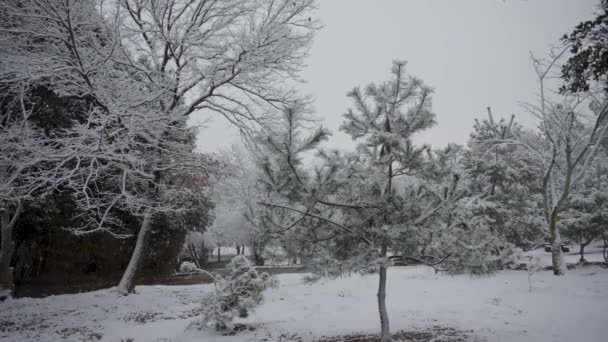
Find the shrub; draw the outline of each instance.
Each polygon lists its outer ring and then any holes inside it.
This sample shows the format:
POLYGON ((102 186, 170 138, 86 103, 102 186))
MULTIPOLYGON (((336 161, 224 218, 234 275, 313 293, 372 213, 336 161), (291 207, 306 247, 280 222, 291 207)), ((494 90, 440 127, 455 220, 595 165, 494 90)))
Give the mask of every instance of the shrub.
POLYGON ((261 273, 257 272, 250 261, 243 255, 234 257, 226 268, 226 276, 216 276, 214 289, 203 300, 203 320, 202 322, 204 326, 214 326, 217 331, 233 330, 233 320, 237 317, 246 317, 263 301, 263 291, 270 287, 277 287, 277 280, 265 272, 261 273))
POLYGON ((200 273, 203 271, 197 267, 195 263, 187 261, 184 261, 180 266, 180 270, 179 268, 180 273, 200 273))

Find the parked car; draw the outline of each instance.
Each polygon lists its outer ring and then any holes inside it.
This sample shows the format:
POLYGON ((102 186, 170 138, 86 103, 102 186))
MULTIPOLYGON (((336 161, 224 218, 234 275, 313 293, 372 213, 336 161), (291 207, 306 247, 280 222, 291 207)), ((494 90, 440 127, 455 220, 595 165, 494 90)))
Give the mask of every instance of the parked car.
MULTIPOLYGON (((563 252, 567 253, 570 252, 570 247, 568 244, 564 243, 563 242, 560 246, 562 251, 563 252)), ((551 252, 552 250, 552 244, 547 242, 547 243, 544 244, 544 248, 545 252, 551 252)))

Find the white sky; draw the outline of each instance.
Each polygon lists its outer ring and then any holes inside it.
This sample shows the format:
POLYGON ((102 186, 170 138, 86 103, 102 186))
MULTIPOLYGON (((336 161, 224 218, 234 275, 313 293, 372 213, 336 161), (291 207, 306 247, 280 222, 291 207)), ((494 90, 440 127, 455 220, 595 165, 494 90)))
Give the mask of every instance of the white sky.
MULTIPOLYGON (((486 106, 491 106, 495 116, 509 116, 514 113, 520 122, 529 125, 535 124, 521 107, 520 103, 533 101, 537 93, 537 85, 530 58, 530 51, 536 56, 546 56, 551 46, 557 44, 563 34, 571 31, 577 23, 592 17, 599 0, 354 0, 320 0, 319 14, 324 26, 317 34, 302 76, 307 82, 302 88, 315 99, 316 115, 322 119, 322 124, 332 130, 334 135, 325 146, 332 148, 349 148, 353 145, 349 137, 337 131, 343 114, 350 105, 345 93, 355 86, 363 86, 370 82, 382 81, 388 79, 392 60, 403 59, 408 61, 408 72, 419 77, 435 89, 433 106, 439 124, 416 139, 439 148, 449 142, 466 143, 475 118, 486 116, 486 106)), ((210 152, 239 141, 238 135, 223 118, 216 116, 200 134, 198 144, 200 150, 210 152)))

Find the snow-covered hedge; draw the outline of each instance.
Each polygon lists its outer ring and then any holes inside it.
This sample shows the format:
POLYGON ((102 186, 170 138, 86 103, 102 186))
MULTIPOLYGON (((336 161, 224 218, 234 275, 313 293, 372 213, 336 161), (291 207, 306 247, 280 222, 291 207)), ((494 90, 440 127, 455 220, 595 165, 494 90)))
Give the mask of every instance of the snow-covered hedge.
POLYGON ((192 262, 186 261, 184 261, 180 266, 180 270, 179 268, 180 273, 202 273, 202 270, 196 266, 196 264, 192 262))
POLYGON ((276 279, 272 277, 266 272, 258 273, 252 264, 246 257, 241 255, 236 257, 228 264, 226 269, 227 273, 225 277, 219 276, 216 277, 214 290, 209 293, 203 300, 202 327, 213 327, 217 330, 232 330, 233 326, 233 320, 237 317, 245 317, 259 305, 263 299, 263 291, 271 287, 276 287, 278 283, 276 279))

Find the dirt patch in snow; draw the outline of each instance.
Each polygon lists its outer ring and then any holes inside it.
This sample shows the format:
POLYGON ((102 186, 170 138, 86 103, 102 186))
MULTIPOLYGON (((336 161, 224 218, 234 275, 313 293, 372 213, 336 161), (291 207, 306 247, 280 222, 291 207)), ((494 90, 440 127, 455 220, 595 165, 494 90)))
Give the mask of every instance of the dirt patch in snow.
MULTIPOLYGON (((449 327, 439 326, 433 326, 424 330, 412 331, 407 331, 403 330, 392 334, 392 341, 395 342, 479 342, 485 341, 473 335, 473 330, 463 331, 449 327)), ((351 335, 331 336, 325 336, 314 340, 314 342, 381 342, 379 334, 349 334, 351 335)), ((283 342, 303 342, 307 340, 296 334, 284 334, 278 337, 278 341, 283 342)), ((269 342, 268 338, 260 341, 263 342, 269 342)))

